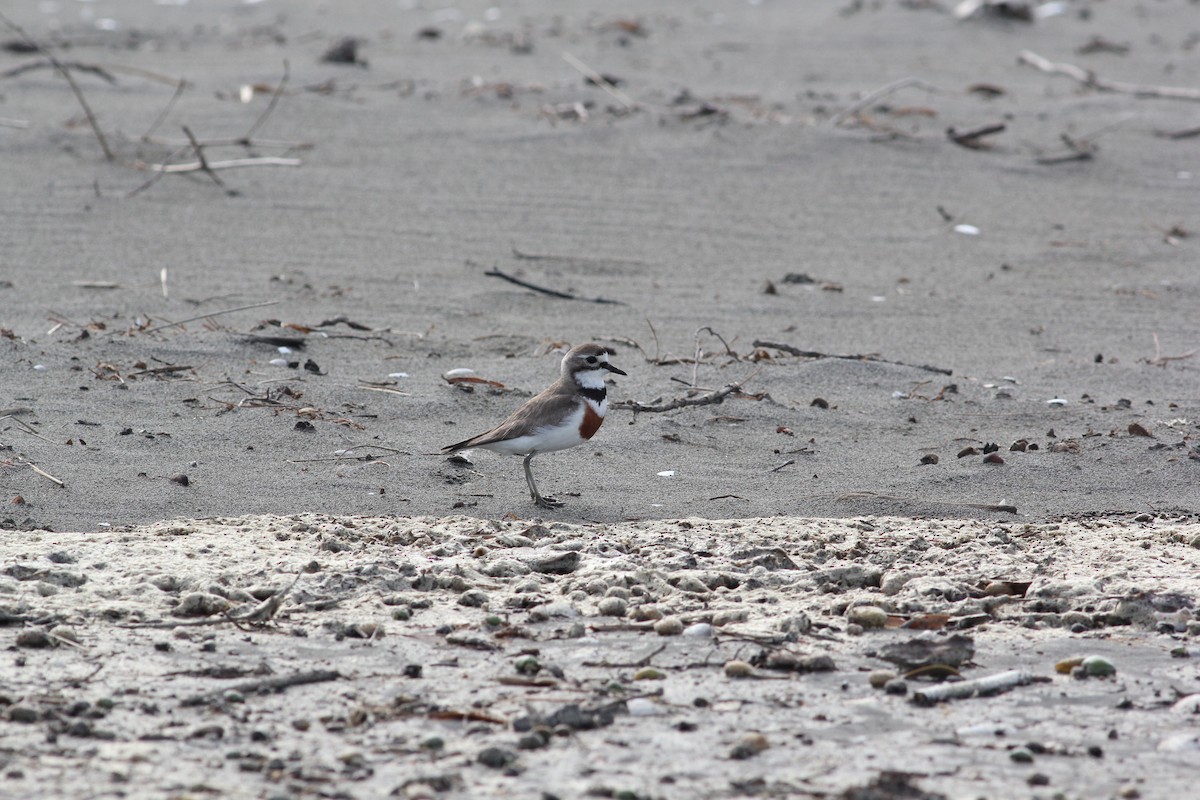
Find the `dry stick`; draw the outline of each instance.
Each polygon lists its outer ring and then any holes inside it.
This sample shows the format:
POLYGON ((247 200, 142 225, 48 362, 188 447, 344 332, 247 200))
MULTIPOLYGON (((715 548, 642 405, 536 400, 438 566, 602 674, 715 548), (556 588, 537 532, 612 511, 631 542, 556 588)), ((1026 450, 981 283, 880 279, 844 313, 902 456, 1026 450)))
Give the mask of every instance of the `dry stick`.
POLYGON ((869 354, 857 354, 843 355, 804 350, 785 344, 760 340, 756 340, 752 343, 752 347, 773 349, 796 356, 817 359, 825 358, 882 363, 908 367, 952 376, 953 370, 927 365, 918 365, 904 362, 885 359, 869 354))
POLYGON ((648 413, 660 413, 683 408, 716 404, 721 404, 728 395, 740 393, 742 388, 742 383, 733 383, 719 389, 694 398, 678 398, 664 403, 648 405, 632 400, 620 401, 612 404, 611 408, 648 413))
POLYGON ((65 488, 65 485, 63 481, 42 469, 35 464, 18 455, 17 460, 24 463, 28 464, 35 473, 51 481, 60 487, 65 488))
POLYGON ((303 162, 299 159, 280 157, 252 157, 209 162, 200 161, 181 164, 168 164, 150 165, 150 169, 156 172, 167 173, 181 173, 199 171, 206 171, 215 179, 211 173, 217 170, 258 166, 285 166, 294 167, 301 166, 303 162))
POLYGON ((147 334, 152 333, 169 328, 183 325, 187 323, 210 318, 226 314, 278 304, 282 301, 276 300, 274 301, 268 301, 232 308, 192 317, 176 322, 172 322, 149 329, 143 332, 147 334))
POLYGON ((226 186, 210 167, 202 147, 188 126, 181 126, 197 156, 200 166, 200 170, 206 173, 214 182, 218 187, 227 190, 226 186))
POLYGON ((6 413, 0 417, 0 421, 7 419, 11 419, 22 431, 45 441, 51 444, 59 444, 35 431, 31 426, 14 416, 15 413, 32 413, 32 409, 4 409, 4 411, 13 413, 6 413))
POLYGON ((189 84, 184 80, 179 80, 173 95, 161 112, 141 138, 142 142, 148 142, 152 135, 162 123, 174 107, 189 84))
POLYGON ((1088 87, 1103 91, 1130 94, 1137 96, 1200 101, 1200 89, 1139 84, 1105 79, 1098 76, 1094 72, 1066 62, 1054 62, 1028 50, 1022 50, 1017 57, 1018 63, 1029 65, 1042 72, 1065 75, 1088 87))
POLYGON ((115 157, 109 146, 96 118, 79 87, 70 73, 69 69, 52 54, 24 31, 21 27, 0 12, 0 20, 31 46, 44 53, 49 61, 68 83, 82 108, 107 160, 114 161, 115 157))
POLYGON ((946 134, 953 142, 969 149, 980 149, 988 147, 988 143, 977 141, 981 138, 1006 131, 1006 125, 1002 123, 995 123, 963 131, 960 131, 953 127, 947 129, 946 134))
MULTIPOLYGON (((79 62, 63 62, 62 66, 76 71, 91 73, 112 85, 117 83, 116 78, 104 68, 96 65, 79 62)), ((0 74, 0 79, 5 79, 15 77, 30 71, 47 67, 55 67, 51 60, 33 62, 13 68, 0 74)))
POLYGON ((183 706, 207 705, 216 701, 221 701, 232 691, 244 696, 255 693, 276 692, 296 686, 336 680, 342 677, 340 673, 334 670, 315 670, 306 672, 300 672, 290 675, 240 683, 233 686, 215 691, 188 697, 181 702, 183 706))
POLYGON ((923 80, 913 77, 907 77, 888 84, 871 93, 837 114, 830 121, 834 126, 839 126, 848 118, 853 116, 877 100, 886 95, 907 87, 914 86, 933 93, 939 93, 943 91, 938 87, 923 80))
POLYGON ((284 73, 266 108, 244 136, 241 143, 249 147, 253 136, 264 124, 273 112, 290 78, 290 65, 288 59, 283 60, 284 73))
POLYGON ((628 110, 633 110, 638 105, 597 72, 569 52, 563 51, 561 56, 565 61, 623 105, 628 110))
POLYGON ((510 275, 494 267, 484 272, 485 276, 497 277, 519 286, 557 298, 603 304, 609 304, 624 305, 619 301, 602 298, 586 298, 560 291, 536 285, 510 275))
POLYGON ((919 705, 930 705, 943 700, 962 699, 1002 692, 1018 686, 1030 684, 1035 680, 1030 673, 1022 670, 1012 670, 974 679, 936 685, 929 688, 914 690, 911 701, 919 705))
POLYGON ((1016 514, 1018 509, 1015 505, 1003 504, 994 504, 947 501, 924 498, 918 499, 884 494, 868 491, 854 491, 838 495, 836 499, 840 501, 855 499, 873 498, 903 503, 915 503, 920 502, 957 507, 1016 514))

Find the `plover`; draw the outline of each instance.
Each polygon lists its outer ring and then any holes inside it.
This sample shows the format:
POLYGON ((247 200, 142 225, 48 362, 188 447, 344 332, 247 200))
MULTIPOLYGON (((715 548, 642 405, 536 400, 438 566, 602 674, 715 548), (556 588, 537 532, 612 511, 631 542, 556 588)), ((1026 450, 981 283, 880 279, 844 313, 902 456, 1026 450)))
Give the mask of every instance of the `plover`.
POLYGON ((472 448, 482 448, 508 455, 521 455, 528 486, 534 503, 541 508, 554 508, 563 505, 561 501, 539 494, 530 467, 531 459, 538 454, 570 448, 588 441, 602 425, 607 409, 605 373, 609 372, 624 376, 628 374, 609 363, 608 359, 615 351, 595 343, 587 343, 574 347, 562 359, 559 379, 520 407, 497 427, 466 440, 444 447, 441 452, 448 454, 472 448))

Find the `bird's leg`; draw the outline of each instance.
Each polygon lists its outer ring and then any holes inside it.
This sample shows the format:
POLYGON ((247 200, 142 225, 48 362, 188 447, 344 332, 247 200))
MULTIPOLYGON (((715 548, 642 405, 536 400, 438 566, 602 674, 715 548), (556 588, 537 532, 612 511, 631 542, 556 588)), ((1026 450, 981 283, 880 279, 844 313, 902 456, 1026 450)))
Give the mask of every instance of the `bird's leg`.
POLYGON ((534 502, 538 507, 551 509, 563 506, 563 502, 559 501, 552 497, 543 497, 538 491, 532 475, 530 463, 535 453, 529 453, 524 457, 523 462, 525 474, 532 498, 534 502))

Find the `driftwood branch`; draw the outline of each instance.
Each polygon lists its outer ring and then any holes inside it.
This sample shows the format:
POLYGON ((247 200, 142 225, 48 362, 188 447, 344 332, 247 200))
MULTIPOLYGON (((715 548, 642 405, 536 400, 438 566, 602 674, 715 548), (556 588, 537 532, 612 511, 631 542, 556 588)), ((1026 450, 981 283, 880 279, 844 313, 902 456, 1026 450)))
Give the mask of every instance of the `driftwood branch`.
POLYGON ((623 305, 620 301, 602 298, 585 298, 570 293, 548 288, 531 283, 503 272, 494 266, 493 268, 484 272, 486 276, 499 278, 527 289, 561 299, 574 300, 602 304, 610 304, 623 305))
POLYGON ((1094 72, 1066 62, 1054 62, 1028 50, 1024 50, 1018 54, 1018 63, 1024 64, 1049 74, 1060 74, 1071 78, 1084 86, 1100 91, 1129 94, 1141 97, 1155 97, 1196 101, 1200 101, 1200 89, 1132 83, 1102 78, 1094 72))
POLYGON ((66 80, 84 112, 90 126, 101 147, 107 161, 114 161, 115 157, 99 124, 96 117, 78 85, 71 74, 69 67, 59 60, 46 48, 42 46, 28 34, 18 25, 0 12, 0 21, 20 37, 33 48, 40 52, 44 53, 57 72, 66 80))
POLYGON ((849 118, 854 116, 881 98, 896 91, 912 86, 920 88, 932 93, 940 93, 941 91, 938 87, 923 80, 913 77, 908 77, 890 83, 871 93, 837 114, 831 120, 831 124, 839 126, 849 118))
POLYGON ((277 692, 296 686, 336 680, 342 676, 339 672, 332 670, 315 670, 283 676, 239 683, 216 691, 190 696, 181 701, 183 706, 191 706, 206 705, 222 701, 231 692, 246 695, 269 692, 277 692))
POLYGON ((963 699, 1003 692, 1015 687, 1030 684, 1035 680, 1030 673, 1022 670, 1012 670, 965 681, 943 683, 914 691, 911 700, 918 705, 930 705, 944 700, 963 699))
POLYGON ((709 405, 722 403, 728 396, 739 394, 743 385, 737 382, 695 397, 685 398, 677 398, 663 403, 647 404, 632 400, 620 401, 612 404, 612 408, 637 412, 652 413, 660 413, 689 407, 709 405))
POLYGON ((886 359, 870 354, 832 354, 815 351, 802 350, 790 345, 760 340, 755 340, 751 346, 758 348, 764 348, 777 350, 794 356, 815 359, 835 359, 881 363, 903 366, 946 375, 953 375, 953 370, 927 365, 920 365, 886 359))

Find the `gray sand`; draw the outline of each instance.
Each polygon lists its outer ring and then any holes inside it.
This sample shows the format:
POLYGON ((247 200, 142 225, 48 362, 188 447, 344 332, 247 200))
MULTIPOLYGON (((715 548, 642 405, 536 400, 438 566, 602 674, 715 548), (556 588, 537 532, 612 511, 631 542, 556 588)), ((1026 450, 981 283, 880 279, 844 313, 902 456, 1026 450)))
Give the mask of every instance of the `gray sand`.
MULTIPOLYGON (((633 521, 733 570, 742 536, 769 537, 799 565, 806 549, 792 518, 893 519, 845 558, 880 563, 939 519, 985 538, 995 530, 1088 531, 1135 544, 1121 551, 1137 581, 1088 591, 1051 609, 1030 598, 976 642, 981 668, 1018 666, 1048 677, 1057 658, 1099 651, 1119 662, 1118 680, 1036 684, 1000 698, 914 712, 903 698, 884 704, 856 670, 876 667, 859 643, 907 636, 892 630, 840 641, 836 671, 726 686, 720 664, 753 653, 725 640, 705 669, 679 644, 664 652, 668 702, 686 705, 695 693, 729 698, 703 747, 667 732, 684 717, 620 718, 623 734, 584 733, 522 758, 516 778, 472 765, 485 740, 445 737, 463 781, 440 793, 530 796, 549 763, 564 772, 550 790, 567 798, 599 785, 658 798, 790 792, 770 776, 802 755, 778 744, 802 729, 826 759, 857 743, 880 755, 828 773, 798 767, 777 779, 834 794, 903 764, 919 730, 921 786, 956 797, 1048 795, 1078 784, 1105 797, 1135 784, 1143 797, 1164 796, 1184 772, 1145 734, 1126 768, 1086 756, 1036 765, 1052 785, 1030 789, 1004 749, 1031 736, 1077 748, 1103 741, 1126 694, 1142 710, 1197 690, 1195 669, 1167 654, 1190 645, 1200 468, 1200 339, 1195 146, 1196 101, 1098 90, 1017 62, 1022 50, 1134 85, 1200 88, 1194 3, 1066 3, 1066 13, 1033 22, 955 18, 934 3, 857 3, 581 4, 307 4, 164 5, 125 1, 28 6, 3 12, 69 64, 115 155, 107 163, 69 87, 35 54, 0 50, 0 253, 0 528, 0 555, 12 593, 42 585, 15 567, 52 546, 108 541, 113 551, 90 558, 130 585, 145 585, 143 544, 171 525, 221 545, 163 547, 161 569, 204 591, 204 561, 228 558, 229 587, 271 583, 320 555, 324 535, 274 542, 260 519, 238 536, 196 520, 258 515, 355 515, 371 531, 443 524, 407 518, 586 524, 576 536, 602 554, 633 521), (469 465, 447 463, 437 449, 488 428, 555 377, 562 347, 591 339, 618 350, 611 400, 657 405, 740 385, 724 402, 652 414, 614 408, 592 444, 536 460, 538 486, 568 503, 549 513, 531 506, 517 460, 477 452, 469 465), (672 785, 580 777, 590 756, 610 766, 651 740, 682 762, 722 754, 755 730, 771 748, 672 785), (928 718, 972 713, 1010 733, 959 752, 927 732, 928 718), (156 176, 148 165, 194 162, 184 125, 204 144, 206 159, 293 157, 300 165, 245 168, 156 176), (1181 618, 1110 619, 1098 604, 1169 592, 1181 618), (791 709, 813 692, 835 706, 862 700, 872 712, 799 708, 801 717, 735 719, 744 701, 791 709), (1006 705, 1057 697, 1088 716, 1071 730, 1045 728, 1060 706, 1005 718, 1006 705), (320 56, 344 36, 359 37, 358 64, 325 63, 320 56), (1001 122, 1007 128, 971 150, 945 134, 1001 122), (615 97, 585 82, 563 53, 620 82, 615 97), (466 392, 441 377, 459 367, 504 386, 466 392), (724 521, 709 546, 675 525, 680 518, 724 521), (556 299, 483 274, 491 268, 583 299, 556 299), (1101 614, 1084 633, 1037 614, 1101 614), (909 77, 926 82, 887 93, 838 118, 872 91, 909 77), (300 338, 288 354, 252 336, 300 338), (847 358, 796 356, 758 341, 847 358), (997 768, 971 771, 980 747, 997 768)), ((462 658, 463 674, 429 670, 419 691, 462 711, 453 682, 507 672, 523 645, 506 643, 503 655, 464 654, 435 629, 511 612, 502 592, 466 615, 423 611, 376 643, 337 641, 321 624, 357 615, 283 604, 313 645, 275 672, 347 657, 352 684, 300 686, 241 711, 214 711, 229 739, 142 745, 146 730, 120 717, 116 771, 138 781, 128 764, 225 763, 220 792, 267 797, 286 784, 244 783, 226 754, 250 752, 255 722, 290 731, 289 701, 304 702, 312 720, 407 692, 395 648, 411 633, 426 664, 462 658)), ((165 612, 144 592, 113 620, 102 615, 103 570, 14 616, 11 636, 66 620, 84 632, 85 648, 13 653, 0 672, 12 705, 41 694, 29 665, 91 702, 120 688, 120 670, 175 634, 112 627, 165 612)), ((587 602, 579 621, 601 644, 587 656, 550 623, 537 638, 565 667, 652 651, 653 633, 601 631, 587 602)), ((1071 541, 1062 554, 1004 560, 972 545, 948 573, 961 581, 1049 578, 1070 567, 1071 541)), ((363 735, 378 782, 351 796, 375 796, 424 775, 414 733, 363 735)), ((29 740, 11 746, 23 781, 52 795, 63 764, 53 746, 28 754, 61 720, 39 704, 29 740)), ((168 709, 213 681, 163 685, 165 673, 193 668, 200 637, 145 663, 146 689, 168 709)), ((620 571, 676 574, 697 567, 629 551, 620 571)), ((555 703, 590 702, 619 671, 589 670, 585 690, 554 693, 555 703)), ((523 699, 475 686, 509 724, 523 699)), ((405 548, 362 541, 374 563, 409 558, 405 548)), ((389 614, 379 593, 354 596, 365 620, 389 614)), ((854 597, 904 612, 879 586, 854 597)), ((153 785, 180 796, 195 781, 182 775, 153 785)), ((511 747, 518 734, 503 724, 483 738, 511 747)), ((300 640, 254 633, 283 654, 300 640)), ((779 603, 800 603, 788 586, 768 584, 779 603)), ((356 563, 332 571, 353 589, 356 563)))

